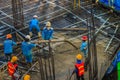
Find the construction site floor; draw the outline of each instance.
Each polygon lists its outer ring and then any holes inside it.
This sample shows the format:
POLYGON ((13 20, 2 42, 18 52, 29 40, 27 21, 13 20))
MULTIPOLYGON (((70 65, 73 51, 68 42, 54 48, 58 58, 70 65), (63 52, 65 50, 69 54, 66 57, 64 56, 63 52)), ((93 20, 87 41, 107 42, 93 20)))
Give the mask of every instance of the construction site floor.
MULTIPOLYGON (((13 28, 12 9, 12 5, 10 4, 11 0, 4 0, 7 1, 6 3, 2 0, 0 4, 0 20, 1 18, 0 25, 4 27, 1 29, 5 29, 0 32, 1 36, 0 38, 0 42, 3 42, 6 34, 11 32, 12 33, 20 32, 18 33, 23 36, 29 34, 28 29, 28 24, 30 20, 34 14, 38 15, 40 21, 40 25, 42 29, 45 25, 46 20, 47 21, 51 21, 53 29, 54 28, 82 28, 87 28, 87 27, 92 25, 92 23, 91 16, 92 18, 91 11, 91 4, 90 5, 89 0, 81 0, 81 7, 73 10, 72 0, 59 0, 54 1, 48 0, 48 3, 42 3, 38 4, 38 0, 32 1, 34 0, 24 0, 23 4, 24 22, 25 27, 23 27, 17 31, 13 28), (7 31, 6 29, 7 27, 7 31)), ((88 31, 83 30, 75 31, 58 31, 56 30, 54 34, 54 39, 61 40, 61 39, 65 40, 64 39, 68 40, 78 47, 78 49, 77 51, 74 47, 67 43, 63 42, 52 43, 51 46, 52 47, 55 61, 55 74, 56 80, 68 80, 74 68, 74 65, 76 61, 76 54, 80 53, 81 54, 82 54, 79 49, 81 42, 81 36, 83 35, 87 35, 88 31)), ((109 56, 111 56, 111 54, 109 54, 106 52, 110 50, 105 51, 107 45, 110 40, 111 36, 105 35, 105 33, 114 33, 114 31, 116 27, 116 23, 118 23, 120 18, 112 13, 111 12, 110 10, 104 9, 100 6, 96 5, 97 6, 94 6, 93 10, 94 14, 93 17, 94 17, 96 32, 102 27, 101 32, 102 33, 97 34, 97 39, 96 37, 97 45, 96 43, 97 52, 98 72, 98 76, 100 80, 103 76, 111 61, 110 59, 109 61, 109 56)), ((40 73, 38 72, 29 72, 29 73, 31 76, 32 80, 40 80, 40 73)), ((89 72, 87 71, 84 76, 86 80, 90 79, 89 78, 89 72)), ((37 41, 36 34, 33 35, 35 38, 32 37, 32 40, 36 39, 37 41)), ((73 75, 71 80, 74 80, 75 76, 74 77, 73 75)), ((6 73, 3 74, 4 77, 6 78, 6 73)), ((115 46, 114 45, 110 46, 110 48, 115 46)), ((84 57, 83 56, 83 61, 85 61, 84 57)), ((111 51, 115 49, 112 48, 111 50, 111 51)), ((37 64, 36 67, 39 67, 37 64)), ((0 80, 3 79, 2 77, 0 80)), ((93 5, 94 5, 96 4, 92 4, 93 5)), ((3 49, 2 47, 1 50, 3 49)))
MULTIPOLYGON (((74 65, 76 61, 76 56, 78 53, 83 55, 78 48, 78 50, 77 50, 72 46, 70 44, 61 42, 59 43, 55 43, 50 45, 55 48, 52 49, 54 49, 54 53, 55 65, 55 70, 56 80, 68 80, 71 74, 74 69, 74 65)), ((100 40, 102 41, 98 41, 97 44, 97 49, 98 65, 98 71, 99 69, 98 73, 106 73, 104 72, 106 71, 101 71, 101 64, 103 64, 108 58, 106 55, 108 54, 104 53, 105 40, 100 40)), ((69 36, 69 40, 75 45, 79 48, 81 43, 81 37, 71 38, 69 36)), ((32 73, 32 79, 39 80, 39 76, 40 74, 38 73, 34 75, 34 73, 32 73)), ((89 72, 87 71, 84 76, 85 78, 85 80, 88 80, 89 78, 89 72)), ((72 80, 76 79, 75 78, 75 75, 73 75, 71 79, 72 80)), ((105 75, 103 74, 103 75, 99 74, 99 77, 105 75)), ((85 60, 84 57, 84 55, 82 60, 84 61, 85 60)), ((102 65, 103 69, 107 67, 103 66, 102 65)), ((56 36, 60 36, 60 32, 59 34, 56 36)), ((65 37, 64 35, 63 37, 65 37)))

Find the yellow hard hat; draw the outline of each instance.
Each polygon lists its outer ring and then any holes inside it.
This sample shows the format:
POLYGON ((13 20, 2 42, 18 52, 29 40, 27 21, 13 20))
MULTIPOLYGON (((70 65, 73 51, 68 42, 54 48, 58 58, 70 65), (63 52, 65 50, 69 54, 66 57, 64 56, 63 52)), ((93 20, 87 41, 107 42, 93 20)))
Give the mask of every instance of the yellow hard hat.
POLYGON ((82 58, 82 55, 80 54, 79 54, 75 57, 79 60, 83 59, 82 58))
POLYGON ((51 25, 52 24, 48 21, 47 23, 46 21, 46 26, 50 27, 51 25))
POLYGON ((18 58, 17 56, 13 56, 11 60, 11 62, 15 62, 19 59, 18 58))
POLYGON ((28 74, 24 76, 24 80, 30 80, 30 74, 29 76, 28 74))

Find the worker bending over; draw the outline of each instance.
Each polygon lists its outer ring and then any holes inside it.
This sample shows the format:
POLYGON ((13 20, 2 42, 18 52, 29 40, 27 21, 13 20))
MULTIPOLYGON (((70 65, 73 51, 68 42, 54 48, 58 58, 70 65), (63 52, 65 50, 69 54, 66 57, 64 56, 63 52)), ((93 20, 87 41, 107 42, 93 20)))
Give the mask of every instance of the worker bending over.
POLYGON ((31 67, 32 61, 32 56, 33 58, 32 54, 32 50, 34 47, 38 47, 40 46, 32 43, 30 43, 31 38, 28 34, 25 38, 25 41, 22 42, 22 47, 21 45, 23 55, 24 55, 26 59, 26 63, 27 62, 29 67, 31 67))
POLYGON ((33 33, 32 32, 33 29, 36 29, 38 34, 38 38, 39 37, 41 36, 40 31, 39 22, 37 18, 39 17, 36 15, 34 15, 32 20, 30 21, 29 26, 29 33, 32 38, 33 33))
POLYGON ((24 80, 30 80, 30 75, 27 74, 24 76, 24 80))
POLYGON ((44 28, 42 32, 42 39, 45 40, 51 40, 53 37, 53 28, 51 27, 51 23, 49 22, 47 22, 45 27, 44 28))
POLYGON ((14 75, 18 68, 18 64, 15 63, 19 60, 18 59, 16 56, 13 56, 11 60, 12 61, 9 61, 7 65, 8 65, 8 72, 9 74, 12 78, 12 80, 17 80, 15 79, 19 80, 17 79, 20 78, 14 75))
POLYGON ((15 43, 17 42, 14 42, 12 39, 12 35, 11 34, 7 34, 6 37, 6 39, 3 44, 4 46, 4 53, 6 57, 7 61, 10 61, 13 51, 13 46, 18 44, 15 43))
POLYGON ((87 58, 88 49, 86 48, 88 47, 87 44, 87 38, 88 40, 87 36, 82 36, 82 42, 80 47, 80 51, 83 52, 85 58, 87 58))
POLYGON ((79 53, 76 57, 77 61, 75 65, 75 71, 74 69, 73 73, 76 73, 77 80, 84 80, 84 62, 82 62, 81 58, 82 60, 82 55, 80 54, 79 53))

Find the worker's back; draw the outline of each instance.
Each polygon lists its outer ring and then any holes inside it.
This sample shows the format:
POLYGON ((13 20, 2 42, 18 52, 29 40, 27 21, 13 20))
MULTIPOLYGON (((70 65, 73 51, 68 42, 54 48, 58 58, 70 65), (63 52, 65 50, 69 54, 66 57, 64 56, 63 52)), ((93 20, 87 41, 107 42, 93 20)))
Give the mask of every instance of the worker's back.
POLYGON ((14 72, 15 74, 16 68, 19 66, 16 64, 14 64, 10 62, 8 62, 7 66, 8 64, 8 71, 9 75, 13 76, 14 72))
POLYGON ((12 53, 13 49, 12 50, 13 45, 15 45, 17 44, 13 41, 8 39, 4 41, 4 53, 12 53))
POLYGON ((78 70, 77 75, 80 76, 84 75, 84 63, 82 62, 80 63, 76 63, 75 66, 77 69, 78 70))
POLYGON ((33 27, 38 26, 39 22, 37 19, 32 19, 30 22, 30 26, 33 27))
POLYGON ((25 56, 28 56, 32 54, 31 50, 33 50, 31 49, 37 45, 27 42, 22 42, 22 46, 20 47, 22 47, 22 51, 25 56))

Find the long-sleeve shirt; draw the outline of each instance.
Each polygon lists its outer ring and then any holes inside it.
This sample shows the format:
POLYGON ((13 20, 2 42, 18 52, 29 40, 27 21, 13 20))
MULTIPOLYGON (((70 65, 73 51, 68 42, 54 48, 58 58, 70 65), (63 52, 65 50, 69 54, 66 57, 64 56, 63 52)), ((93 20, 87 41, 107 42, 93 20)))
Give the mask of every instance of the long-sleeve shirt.
POLYGON ((47 29, 47 27, 44 27, 43 31, 42 32, 42 39, 47 40, 51 40, 53 37, 53 31, 54 33, 53 28, 47 29))
POLYGON ((22 46, 21 46, 23 54, 26 56, 28 56, 32 55, 32 48, 36 47, 36 44, 34 44, 27 42, 22 42, 22 46))
POLYGON ((4 53, 7 54, 13 53, 13 46, 18 44, 15 44, 17 43, 11 40, 8 39, 4 41, 4 53))
POLYGON ((86 55, 88 51, 87 48, 87 42, 82 41, 80 48, 81 52, 82 52, 86 55))

